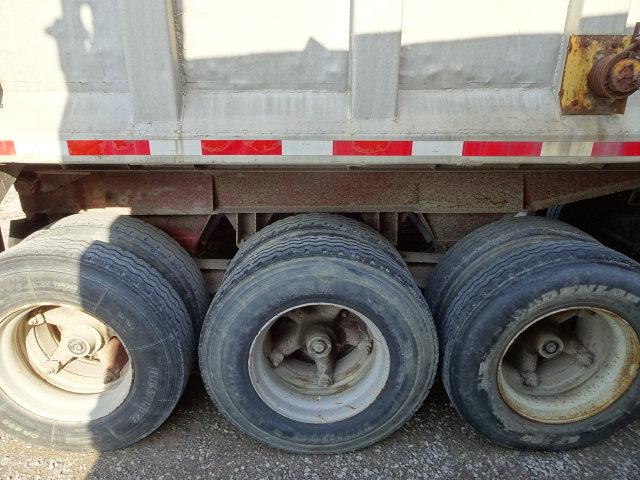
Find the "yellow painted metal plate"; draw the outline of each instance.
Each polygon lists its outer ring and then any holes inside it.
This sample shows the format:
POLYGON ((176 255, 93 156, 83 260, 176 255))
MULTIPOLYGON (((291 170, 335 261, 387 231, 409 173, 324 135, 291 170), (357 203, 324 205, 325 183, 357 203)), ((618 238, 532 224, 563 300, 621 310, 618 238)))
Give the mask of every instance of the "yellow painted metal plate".
POLYGON ((626 106, 626 99, 617 100, 597 97, 590 90, 587 83, 588 74, 595 63, 601 58, 610 54, 619 52, 630 44, 633 36, 611 35, 574 35, 570 37, 560 93, 560 104, 562 113, 568 115, 623 114, 626 106))

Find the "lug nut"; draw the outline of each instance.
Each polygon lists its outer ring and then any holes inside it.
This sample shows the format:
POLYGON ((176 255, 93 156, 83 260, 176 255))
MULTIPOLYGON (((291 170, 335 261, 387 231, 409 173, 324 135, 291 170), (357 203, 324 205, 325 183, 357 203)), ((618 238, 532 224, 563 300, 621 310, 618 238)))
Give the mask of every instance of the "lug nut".
POLYGON ((537 333, 533 340, 533 344, 534 350, 541 356, 548 359, 553 358, 561 354, 564 348, 563 340, 555 332, 549 331, 542 331, 537 333))
POLYGON ((317 340, 312 343, 311 347, 314 352, 320 354, 325 352, 329 347, 323 340, 317 340))
POLYGON ((87 355, 88 351, 90 350, 90 346, 86 342, 81 339, 77 338, 71 338, 67 343, 67 347, 72 355, 77 356, 83 356, 87 355))

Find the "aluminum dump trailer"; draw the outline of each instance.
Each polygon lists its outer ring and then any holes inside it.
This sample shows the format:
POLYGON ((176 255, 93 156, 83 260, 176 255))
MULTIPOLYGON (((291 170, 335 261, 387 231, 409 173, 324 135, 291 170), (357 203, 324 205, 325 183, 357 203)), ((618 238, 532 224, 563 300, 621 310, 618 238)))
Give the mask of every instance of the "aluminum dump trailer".
POLYGON ((171 413, 196 365, 216 406, 239 430, 272 446, 296 452, 331 453, 363 448, 393 433, 422 405, 438 373, 458 413, 490 440, 517 448, 552 450, 584 446, 603 438, 640 416, 640 98, 639 0, 265 0, 3 0, 0 6, 0 244, 0 427, 26 440, 60 449, 121 449, 153 432, 171 413))

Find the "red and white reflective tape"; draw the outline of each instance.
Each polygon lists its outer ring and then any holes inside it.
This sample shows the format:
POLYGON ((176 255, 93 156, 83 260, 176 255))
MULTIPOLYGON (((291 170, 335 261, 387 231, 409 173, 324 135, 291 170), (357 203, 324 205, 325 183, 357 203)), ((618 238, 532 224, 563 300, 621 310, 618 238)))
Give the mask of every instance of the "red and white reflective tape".
POLYGON ((444 156, 449 157, 621 157, 640 156, 640 142, 515 142, 493 141, 424 141, 328 140, 221 140, 217 139, 187 140, 123 140, 30 140, 0 140, 0 156, 43 155, 78 156, 357 156, 412 157, 444 156))

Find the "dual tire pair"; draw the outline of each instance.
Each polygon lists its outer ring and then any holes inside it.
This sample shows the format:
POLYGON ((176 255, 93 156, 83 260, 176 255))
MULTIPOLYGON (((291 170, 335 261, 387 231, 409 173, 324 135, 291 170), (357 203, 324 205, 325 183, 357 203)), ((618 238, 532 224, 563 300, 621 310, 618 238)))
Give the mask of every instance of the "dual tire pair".
POLYGON ((437 323, 441 342, 443 383, 456 409, 476 430, 495 442, 517 448, 555 450, 584 446, 602 439, 640 416, 640 379, 638 372, 640 361, 640 266, 632 260, 606 247, 582 232, 566 224, 538 217, 524 217, 504 220, 482 227, 459 242, 445 255, 429 279, 426 296, 437 323))
POLYGON ((291 451, 311 453, 329 453, 358 449, 375 442, 395 431, 420 407, 432 384, 437 370, 438 346, 434 324, 425 301, 396 250, 380 235, 359 222, 333 215, 312 214, 291 217, 264 229, 243 246, 231 265, 211 306, 201 335, 199 351, 201 372, 209 394, 225 416, 244 432, 265 443, 291 451), (319 385, 321 364, 313 361, 313 337, 322 328, 331 339, 333 379, 329 385, 319 385))
POLYGON ((154 431, 172 412, 184 389, 195 359, 195 334, 200 329, 209 301, 202 275, 192 259, 173 239, 148 224, 133 218, 100 213, 69 216, 34 235, 0 255, 0 427, 25 441, 60 449, 80 450, 87 449, 109 450, 133 443, 154 431))

